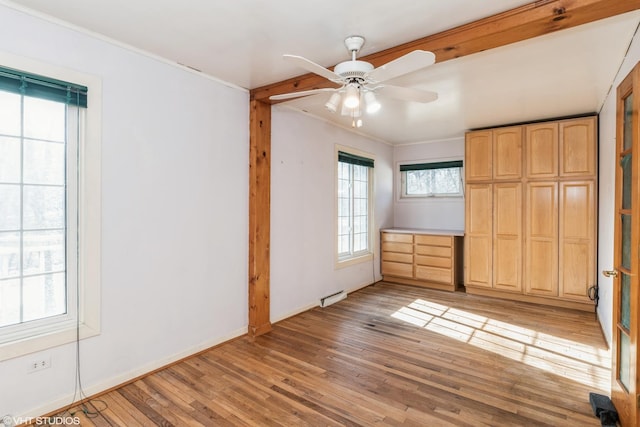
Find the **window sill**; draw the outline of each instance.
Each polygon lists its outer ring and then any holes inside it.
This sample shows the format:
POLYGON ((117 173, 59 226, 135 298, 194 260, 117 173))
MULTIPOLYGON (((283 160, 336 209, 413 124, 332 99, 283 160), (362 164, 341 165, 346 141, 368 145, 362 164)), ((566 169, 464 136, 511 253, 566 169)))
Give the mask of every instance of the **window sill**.
MULTIPOLYGON (((40 334, 14 341, 10 341, 0 345, 0 362, 9 359, 49 349, 53 347, 73 342, 78 338, 78 333, 75 321, 73 324, 61 329, 52 332, 40 334)), ((83 323, 80 325, 79 334, 79 338, 84 339, 101 334, 99 328, 93 327, 83 323)))
POLYGON ((401 196, 396 200, 400 203, 433 202, 439 203, 444 202, 464 201, 464 195, 459 196, 401 196))
POLYGON ((348 258, 343 260, 337 260, 336 265, 336 269, 340 269, 368 261, 373 260, 373 253, 370 252, 365 254, 348 258))

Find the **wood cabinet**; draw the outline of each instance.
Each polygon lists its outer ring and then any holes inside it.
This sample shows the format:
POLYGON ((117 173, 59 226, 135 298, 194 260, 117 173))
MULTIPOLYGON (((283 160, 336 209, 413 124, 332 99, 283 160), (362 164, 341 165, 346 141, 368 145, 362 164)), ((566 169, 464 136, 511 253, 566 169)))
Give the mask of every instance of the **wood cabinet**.
POLYGON ((381 270, 383 275, 386 274, 398 277, 410 278, 414 278, 413 269, 413 234, 383 233, 381 243, 382 254, 381 259, 381 270))
POLYGON ((596 225, 595 220, 597 207, 594 181, 568 181, 559 183, 559 265, 561 266, 559 278, 559 296, 565 299, 588 302, 585 290, 595 283, 596 277, 596 260, 594 255, 596 251, 596 225))
POLYGON ((465 155, 474 155, 473 142, 491 140, 492 166, 480 166, 480 155, 474 160, 473 170, 491 171, 491 179, 476 173, 466 175, 465 212, 465 283, 467 292, 589 310, 593 306, 586 293, 596 280, 597 150, 597 118, 593 116, 469 132, 466 136, 466 143, 472 142, 472 147, 465 150, 465 155))
POLYGON ((492 201, 493 195, 492 184, 468 184, 466 188, 465 199, 466 210, 465 221, 465 249, 464 254, 465 284, 481 287, 492 288, 492 265, 493 261, 492 250, 492 235, 493 231, 492 210, 492 201))
POLYGON ((525 153, 526 175, 528 179, 535 179, 554 178, 558 176, 558 122, 544 123, 525 126, 525 141, 526 146, 525 153))
POLYGON ((497 129, 493 131, 493 180, 519 180, 522 176, 522 126, 497 129))
POLYGON ((467 133, 465 145, 465 164, 466 182, 483 182, 495 180, 507 180, 520 179, 522 175, 522 126, 514 126, 493 130, 479 131, 467 133))
POLYGON ((533 124, 525 126, 526 152, 525 157, 527 179, 541 179, 559 177, 596 177, 596 120, 593 116, 586 118, 565 120, 557 122, 533 124))
POLYGON ((558 201, 557 182, 546 181, 544 182, 532 182, 527 184, 526 215, 526 269, 527 273, 526 284, 526 292, 531 295, 558 296, 558 201))
POLYGON ((595 178, 596 172, 596 152, 597 148, 596 139, 596 121, 592 118, 586 118, 560 122, 559 127, 559 174, 563 177, 586 177, 590 176, 595 178))
POLYGON ((462 248, 460 244, 460 237, 451 235, 428 234, 405 232, 381 231, 382 260, 381 269, 384 280, 451 291, 455 291, 460 279, 459 274, 460 268, 459 253, 462 248))
POLYGON ((493 135, 492 131, 479 131, 466 134, 465 149, 465 173, 467 182, 486 181, 493 179, 493 135))
POLYGON ((493 287, 500 290, 522 292, 522 183, 516 182, 514 183, 495 183, 493 189, 493 287))

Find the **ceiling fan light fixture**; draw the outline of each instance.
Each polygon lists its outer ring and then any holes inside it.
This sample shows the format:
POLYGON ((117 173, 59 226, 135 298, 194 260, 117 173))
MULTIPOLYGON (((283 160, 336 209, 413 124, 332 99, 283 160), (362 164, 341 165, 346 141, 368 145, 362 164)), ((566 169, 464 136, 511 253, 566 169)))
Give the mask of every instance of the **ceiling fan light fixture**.
POLYGON ((360 94, 359 87, 354 84, 349 84, 346 88, 346 90, 344 102, 344 106, 349 109, 353 109, 357 108, 360 104, 360 94))
POLYGON ((333 113, 336 113, 339 103, 340 105, 341 96, 339 92, 336 92, 332 94, 332 95, 325 105, 326 108, 333 113))
POLYGON ((384 84, 384 82, 435 64, 435 55, 431 52, 420 50, 414 50, 375 68, 370 62, 358 60, 357 55, 365 42, 364 36, 353 35, 345 38, 345 46, 351 55, 351 59, 339 63, 331 70, 298 55, 283 55, 284 59, 335 84, 340 87, 323 87, 295 92, 271 95, 268 99, 277 101, 313 95, 320 93, 331 93, 331 97, 324 105, 330 112, 337 113, 340 108, 340 115, 350 119, 353 127, 361 127, 363 113, 373 114, 382 108, 373 91, 384 92, 385 96, 405 101, 426 103, 434 101, 438 98, 435 92, 425 91, 398 86, 391 86, 384 84))
POLYGON ((379 102, 376 98, 374 93, 370 91, 369 91, 364 94, 364 98, 366 105, 366 110, 368 114, 374 114, 380 110, 381 106, 379 102))

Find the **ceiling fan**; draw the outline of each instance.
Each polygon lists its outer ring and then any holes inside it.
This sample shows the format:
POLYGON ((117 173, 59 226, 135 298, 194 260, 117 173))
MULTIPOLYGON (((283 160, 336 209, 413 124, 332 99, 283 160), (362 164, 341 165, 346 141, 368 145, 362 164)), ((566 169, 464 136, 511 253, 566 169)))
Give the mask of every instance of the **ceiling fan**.
POLYGON ((362 126, 362 117, 363 110, 372 115, 382 107, 374 94, 378 94, 406 101, 425 103, 437 100, 438 94, 432 91, 389 85, 383 82, 426 67, 435 63, 435 56, 431 51, 415 50, 377 68, 368 62, 357 60, 356 55, 365 43, 364 37, 355 35, 345 38, 345 45, 351 54, 351 60, 342 62, 336 65, 332 71, 303 57, 294 55, 283 55, 284 59, 302 68, 325 78, 341 86, 337 88, 321 88, 270 96, 270 100, 284 100, 312 95, 325 92, 333 92, 330 98, 324 106, 332 112, 337 112, 339 106, 341 115, 351 117, 353 128, 362 126))

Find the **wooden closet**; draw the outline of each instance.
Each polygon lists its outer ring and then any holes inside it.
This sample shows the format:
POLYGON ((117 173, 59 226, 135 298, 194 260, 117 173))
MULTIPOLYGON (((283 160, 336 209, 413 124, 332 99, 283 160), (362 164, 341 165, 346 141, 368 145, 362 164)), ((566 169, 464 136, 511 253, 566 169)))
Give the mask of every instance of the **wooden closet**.
POLYGON ((596 260, 597 116, 584 117, 474 131, 466 133, 465 154, 465 230, 464 273, 466 292, 588 310, 594 307, 587 290, 596 283, 596 260))

